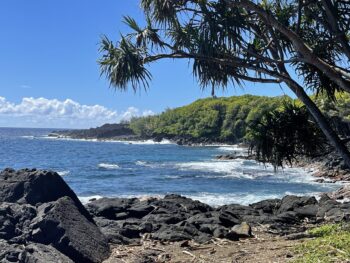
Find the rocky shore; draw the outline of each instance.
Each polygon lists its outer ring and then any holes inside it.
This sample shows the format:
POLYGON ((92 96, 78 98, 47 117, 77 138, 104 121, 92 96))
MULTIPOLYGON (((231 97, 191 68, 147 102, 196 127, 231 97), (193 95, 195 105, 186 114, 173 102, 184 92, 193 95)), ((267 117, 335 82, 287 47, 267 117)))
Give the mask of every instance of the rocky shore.
MULTIPOLYGON (((324 194, 319 201, 314 197, 287 196, 281 199, 266 200, 246 206, 234 204, 217 207, 211 207, 198 201, 177 195, 168 195, 163 198, 132 199, 118 198, 105 198, 94 200, 83 206, 75 194, 56 172, 31 169, 18 170, 6 169, 0 173, 0 262, 101 262, 110 258, 111 252, 115 260, 110 262, 126 262, 117 260, 115 248, 122 245, 141 245, 147 241, 168 243, 179 242, 179 246, 186 247, 192 242, 205 245, 216 240, 226 240, 233 243, 243 239, 251 239, 256 236, 255 229, 263 226, 264 232, 276 236, 284 236, 291 240, 302 236, 307 227, 329 222, 350 221, 350 203, 346 201, 350 194, 347 186, 332 194, 324 194), (339 198, 343 201, 339 203, 335 198, 339 198)), ((139 262, 169 262, 169 258, 158 259, 161 252, 155 253, 153 247, 153 256, 138 257, 139 262)))
POLYGON ((53 131, 48 135, 49 137, 62 138, 78 139, 91 140, 124 140, 126 141, 139 140, 143 139, 134 134, 134 132, 130 129, 128 124, 105 124, 99 127, 87 129, 69 130, 63 130, 53 131))
MULTIPOLYGON (((80 130, 73 130, 55 131, 49 134, 49 137, 91 140, 111 141, 115 140, 132 142, 133 141, 139 141, 152 140, 156 142, 160 142, 165 139, 170 141, 179 145, 190 146, 226 145, 230 144, 233 142, 221 141, 215 141, 209 138, 194 138, 187 136, 174 136, 172 137, 159 135, 155 137, 139 137, 130 129, 128 124, 105 124, 100 127, 80 130)), ((337 152, 329 148, 330 149, 325 149, 325 153, 312 157, 300 156, 294 161, 293 166, 303 167, 312 170, 312 175, 316 177, 316 181, 323 183, 333 183, 339 181, 350 181, 350 169, 347 168, 341 157, 337 153, 337 152)), ((248 146, 243 144, 240 145, 247 148, 247 154, 233 152, 215 157, 219 160, 226 160, 243 159, 254 160, 255 156, 251 154, 248 156, 248 146)), ((350 150, 350 142, 348 142, 348 147, 350 150)))
MULTIPOLYGON (((350 170, 345 164, 341 157, 332 149, 328 149, 325 153, 318 156, 312 157, 300 156, 293 161, 293 167, 301 167, 307 169, 311 172, 311 175, 315 177, 317 182, 322 183, 333 183, 341 181, 344 182, 350 182, 350 170)), ((225 160, 229 161, 231 160, 240 159, 255 160, 255 157, 252 153, 248 154, 248 147, 247 149, 247 154, 243 155, 240 153, 234 153, 236 152, 216 156, 216 159, 221 160, 225 160)), ((285 164, 286 167, 290 166, 290 163, 285 164)), ((350 150, 350 142, 347 145, 350 150)))
POLYGON ((63 130, 53 131, 48 135, 49 137, 58 138, 81 139, 86 140, 111 141, 126 141, 130 142, 135 141, 141 141, 152 140, 156 142, 160 142, 163 140, 167 140, 179 145, 193 146, 198 145, 225 144, 230 144, 230 141, 219 141, 208 138, 203 137, 199 138, 194 138, 190 136, 184 136, 180 135, 168 136, 163 135, 151 136, 145 136, 141 137, 137 135, 130 129, 128 124, 119 123, 121 124, 105 124, 99 127, 87 129, 69 130, 63 130))

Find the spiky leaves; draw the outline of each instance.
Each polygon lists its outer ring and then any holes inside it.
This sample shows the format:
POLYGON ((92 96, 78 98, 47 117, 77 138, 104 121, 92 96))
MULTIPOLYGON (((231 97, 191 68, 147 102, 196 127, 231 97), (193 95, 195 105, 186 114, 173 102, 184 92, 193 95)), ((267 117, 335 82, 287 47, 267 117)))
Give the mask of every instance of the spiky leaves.
POLYGON ((243 81, 266 83, 285 83, 307 106, 332 144, 336 147, 346 162, 350 167, 350 154, 330 127, 322 114, 313 103, 299 84, 301 79, 290 73, 292 69, 299 70, 306 86, 316 91, 325 90, 330 97, 337 90, 350 91, 350 78, 349 61, 342 59, 346 56, 350 59, 349 34, 349 2, 345 1, 322 0, 318 1, 280 0, 276 1, 270 0, 259 1, 241 0, 141 0, 141 5, 147 18, 147 26, 143 29, 131 18, 124 19, 134 32, 126 36, 114 47, 110 41, 102 41, 103 56, 100 62, 102 73, 105 73, 111 84, 125 90, 129 81, 134 90, 143 85, 147 85, 151 74, 145 69, 145 64, 166 58, 189 59, 193 62, 193 73, 203 86, 224 87, 229 83, 239 84, 243 81))
POLYGON ((297 157, 302 155, 311 156, 323 151, 324 147, 326 141, 320 130, 310 118, 310 116, 305 107, 298 107, 294 102, 285 101, 283 108, 266 113, 264 117, 250 124, 247 138, 249 138, 251 152, 254 151, 256 155, 256 159, 265 163, 272 163, 276 169, 278 166, 283 167, 283 164, 287 162, 291 164, 297 157))
POLYGON ((150 47, 157 46, 162 47, 163 44, 159 35, 158 34, 158 30, 153 28, 152 26, 151 19, 147 16, 146 23, 147 21, 147 26, 143 29, 137 24, 136 20, 128 16, 124 16, 124 23, 130 27, 134 32, 127 35, 128 38, 132 40, 132 38, 134 38, 136 46, 139 47, 147 48, 148 45, 152 46, 150 47))
POLYGON ((177 13, 177 8, 185 5, 188 0, 141 0, 141 7, 145 10, 146 14, 150 16, 151 19, 161 24, 174 24, 175 21, 176 23, 177 17, 176 19, 177 13))
POLYGON ((146 53, 144 49, 136 46, 129 40, 123 37, 120 42, 118 42, 116 47, 108 38, 104 36, 101 41, 100 51, 102 54, 102 58, 98 61, 101 69, 101 74, 105 74, 112 86, 121 90, 127 90, 129 82, 135 92, 141 87, 147 88, 150 80, 151 80, 151 73, 145 68, 144 59, 146 53))

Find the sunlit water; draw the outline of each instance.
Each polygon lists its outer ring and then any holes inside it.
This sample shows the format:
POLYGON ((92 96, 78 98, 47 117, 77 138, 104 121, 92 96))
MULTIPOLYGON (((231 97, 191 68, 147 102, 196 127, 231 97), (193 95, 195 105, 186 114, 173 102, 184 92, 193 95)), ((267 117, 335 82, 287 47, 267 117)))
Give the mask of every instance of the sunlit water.
POLYGON ((263 199, 281 197, 287 194, 312 195, 333 190, 340 186, 336 184, 325 184, 315 183, 309 172, 299 168, 288 168, 275 174, 271 166, 266 167, 253 161, 240 159, 229 161, 220 161, 215 159, 216 155, 245 151, 235 146, 190 147, 174 145, 166 141, 156 145, 151 141, 130 143, 126 142, 106 142, 75 140, 55 139, 45 136, 52 130, 40 129, 28 129, 0 128, 0 168, 12 167, 17 168, 31 168, 52 169, 58 172, 84 202, 93 196, 113 196, 120 197, 143 196, 162 196, 168 193, 177 193, 214 205, 233 203, 249 204, 263 199))

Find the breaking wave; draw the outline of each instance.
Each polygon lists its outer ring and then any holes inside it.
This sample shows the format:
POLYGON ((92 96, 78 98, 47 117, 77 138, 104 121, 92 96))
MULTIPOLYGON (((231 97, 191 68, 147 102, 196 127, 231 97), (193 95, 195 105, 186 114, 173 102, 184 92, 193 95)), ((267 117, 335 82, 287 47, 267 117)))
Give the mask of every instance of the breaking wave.
POLYGON ((66 176, 70 174, 70 171, 68 170, 64 171, 58 171, 57 173, 61 176, 66 176))
POLYGON ((152 140, 133 141, 118 141, 123 143, 125 144, 140 145, 164 145, 175 144, 175 143, 169 140, 163 139, 163 140, 159 142, 152 140))
POLYGON ((303 170, 299 168, 286 168, 282 170, 275 172, 272 165, 262 165, 253 160, 238 159, 230 161, 222 161, 214 160, 203 162, 204 161, 194 162, 189 162, 179 163, 175 165, 181 170, 186 171, 198 171, 210 173, 214 173, 216 176, 206 175, 201 175, 201 177, 230 178, 252 179, 251 180, 271 177, 275 180, 279 180, 288 181, 299 183, 314 183, 315 178, 308 174, 303 170))
POLYGON ((111 170, 118 169, 121 167, 117 164, 101 163, 97 165, 99 166, 98 167, 102 169, 107 169, 111 170))

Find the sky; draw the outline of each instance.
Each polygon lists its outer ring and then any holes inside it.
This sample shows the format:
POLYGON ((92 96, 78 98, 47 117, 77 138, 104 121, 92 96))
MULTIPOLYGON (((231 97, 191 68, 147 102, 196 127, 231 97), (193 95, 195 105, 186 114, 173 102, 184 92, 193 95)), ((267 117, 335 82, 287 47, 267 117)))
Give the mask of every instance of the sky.
MULTIPOLYGON (((134 116, 141 116, 160 113, 166 109, 185 105, 197 99, 210 96, 210 90, 201 90, 192 74, 187 61, 176 61, 170 60, 158 62, 149 68, 153 76, 149 90, 134 93, 131 89, 125 93, 111 89, 105 78, 100 76, 99 68, 97 61, 101 55, 98 51, 101 36, 106 35, 114 41, 120 40, 120 34, 129 32, 127 26, 122 23, 123 16, 128 15, 133 17, 138 21, 143 22, 142 12, 139 6, 139 0, 0 0, 0 127, 84 128, 95 127, 107 122, 111 123, 129 119, 134 116)), ((219 92, 217 96, 228 96, 250 94, 273 96, 291 93, 277 85, 247 83, 243 88, 229 86, 225 92, 219 92)))

